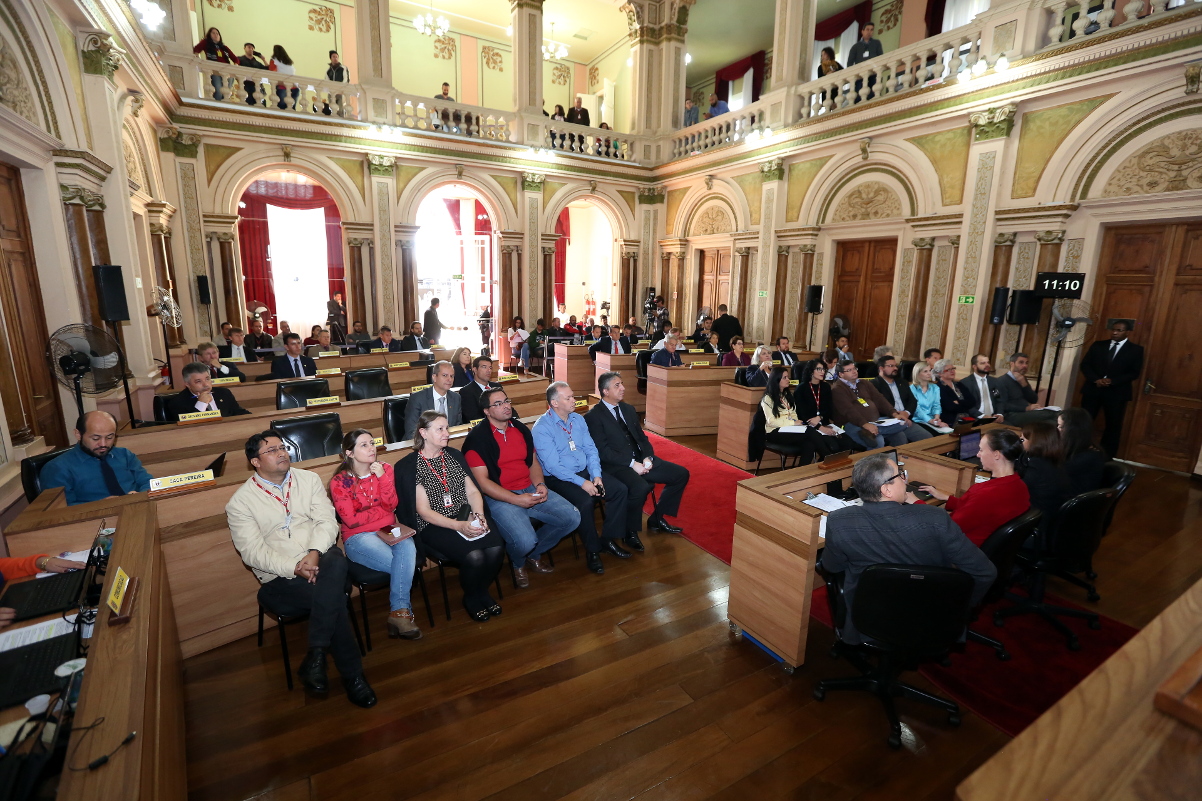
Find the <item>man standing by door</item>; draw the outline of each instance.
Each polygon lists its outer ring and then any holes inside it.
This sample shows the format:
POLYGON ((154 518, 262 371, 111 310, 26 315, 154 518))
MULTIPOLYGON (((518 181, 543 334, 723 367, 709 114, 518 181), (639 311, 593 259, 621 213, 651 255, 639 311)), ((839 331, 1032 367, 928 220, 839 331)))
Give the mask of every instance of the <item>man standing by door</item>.
POLYGON ((1105 412, 1105 426, 1100 445, 1109 458, 1114 458, 1120 443, 1122 426, 1127 405, 1133 398, 1132 384, 1137 381, 1142 371, 1145 349, 1127 339, 1133 322, 1117 318, 1110 323, 1110 339, 1095 342, 1083 358, 1079 369, 1086 379, 1082 389, 1082 406, 1095 420, 1099 412, 1105 412))

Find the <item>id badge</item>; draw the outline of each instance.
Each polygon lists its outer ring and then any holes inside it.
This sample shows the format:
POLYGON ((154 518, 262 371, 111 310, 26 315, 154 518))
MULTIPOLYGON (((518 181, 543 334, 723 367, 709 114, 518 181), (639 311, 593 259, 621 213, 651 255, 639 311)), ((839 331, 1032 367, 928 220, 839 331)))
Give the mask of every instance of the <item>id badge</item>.
POLYGON ((857 399, 861 406, 867 407, 869 405, 867 401, 863 398, 859 398, 857 399))
POLYGON ((576 449, 576 445, 573 440, 569 439, 568 443, 569 445, 569 449, 574 452, 576 449))
POLYGON ((291 533, 290 529, 291 529, 292 516, 290 513, 286 515, 285 520, 282 527, 290 539, 291 533))
POLYGON ((451 494, 447 493, 448 494, 444 494, 444 507, 450 509, 453 505, 453 500, 451 494))

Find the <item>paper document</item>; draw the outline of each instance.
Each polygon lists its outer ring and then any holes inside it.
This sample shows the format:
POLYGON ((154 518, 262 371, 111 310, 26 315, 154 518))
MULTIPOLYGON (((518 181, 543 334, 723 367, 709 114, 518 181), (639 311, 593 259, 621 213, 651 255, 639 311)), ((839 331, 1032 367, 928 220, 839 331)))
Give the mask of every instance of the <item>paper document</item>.
POLYGON ((1051 411, 1058 412, 1062 411, 1062 408, 1058 406, 1045 406, 1040 408, 1040 410, 1046 410, 1051 411))
POLYGON ((987 476, 977 475, 974 479, 974 483, 981 483, 989 481, 991 477, 987 476))
POLYGON ((836 436, 841 435, 845 433, 844 429, 836 425, 832 424, 828 427, 835 433, 831 434, 827 434, 820 431, 825 436, 836 436))
POLYGON ((825 512, 829 512, 848 507, 848 503, 829 495, 822 493, 813 498, 802 501, 807 505, 821 510, 825 512))
POLYGON ((824 539, 826 538, 827 520, 826 514, 820 518, 820 525, 819 534, 820 538, 824 539))
POLYGON ((882 418, 875 421, 874 422, 877 427, 885 427, 893 425, 898 425, 902 424, 902 420, 895 418, 882 418))
POLYGON ((809 428, 805 425, 791 425, 789 426, 782 426, 776 430, 782 433, 803 433, 809 428))
POLYGON ((0 652, 11 650, 15 648, 49 639, 58 636, 70 633, 74 627, 75 615, 69 615, 67 621, 60 617, 40 623, 10 630, 0 633, 0 652))

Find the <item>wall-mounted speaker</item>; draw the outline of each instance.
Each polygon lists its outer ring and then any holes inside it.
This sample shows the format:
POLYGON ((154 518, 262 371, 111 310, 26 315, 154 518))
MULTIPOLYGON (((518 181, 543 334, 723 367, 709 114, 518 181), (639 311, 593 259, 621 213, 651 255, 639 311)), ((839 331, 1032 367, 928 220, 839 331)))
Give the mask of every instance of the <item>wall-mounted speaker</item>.
POLYGON ((1006 313, 1009 296, 1010 291, 1008 287, 995 287, 993 294, 990 313, 990 323, 994 325, 999 325, 1005 322, 1006 313))
POLYGON ((1039 297, 1034 290, 1014 290, 1011 297, 1009 312, 1006 322, 1013 325, 1034 325, 1040 322, 1043 298, 1039 297))
POLYGON ((102 319, 109 322, 128 321, 130 318, 124 288, 121 265, 93 265, 93 273, 97 291, 98 304, 102 319))
POLYGON ((821 314, 823 310, 823 301, 824 287, 820 285, 811 285, 806 287, 804 307, 805 313, 814 314, 821 314))
POLYGON ((203 305, 210 305, 212 302, 208 276, 202 275, 196 277, 199 302, 203 305))

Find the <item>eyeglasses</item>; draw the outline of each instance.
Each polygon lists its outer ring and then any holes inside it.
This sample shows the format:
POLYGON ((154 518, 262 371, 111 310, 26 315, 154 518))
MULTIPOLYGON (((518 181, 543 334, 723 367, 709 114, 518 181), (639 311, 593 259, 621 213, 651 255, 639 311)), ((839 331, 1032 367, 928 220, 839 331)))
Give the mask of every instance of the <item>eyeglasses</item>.
POLYGON ((897 479, 897 478, 901 478, 905 481, 908 481, 908 472, 904 469, 900 469, 898 473, 894 475, 883 484, 888 484, 897 479))
POLYGON ((508 398, 503 400, 494 402, 488 405, 492 408, 495 408, 507 405, 512 405, 512 401, 508 398))
POLYGON ((282 445, 280 446, 276 446, 262 451, 258 454, 260 457, 272 455, 281 452, 286 452, 286 447, 282 445))

